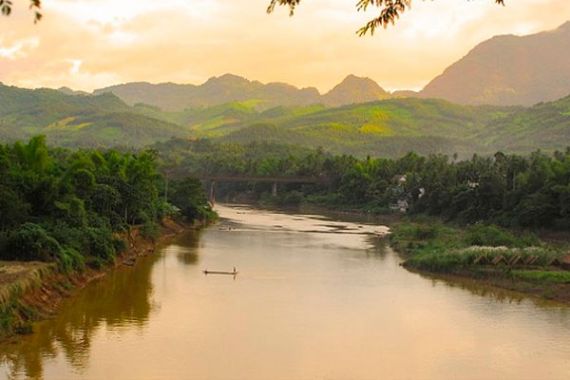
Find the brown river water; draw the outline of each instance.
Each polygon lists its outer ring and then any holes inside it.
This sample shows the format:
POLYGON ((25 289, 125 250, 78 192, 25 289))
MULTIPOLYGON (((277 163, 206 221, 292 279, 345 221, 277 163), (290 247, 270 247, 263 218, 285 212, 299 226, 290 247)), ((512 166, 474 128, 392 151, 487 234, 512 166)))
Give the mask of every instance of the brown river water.
POLYGON ((121 267, 87 287, 65 303, 57 318, 36 324, 34 334, 0 346, 0 379, 199 379, 248 380, 293 379, 359 380, 392 379, 570 379, 570 307, 540 302, 508 293, 465 284, 450 283, 411 273, 399 266, 401 260, 377 235, 388 229, 360 222, 341 222, 318 216, 287 214, 234 206, 218 206, 222 222, 199 232, 188 232, 153 256, 140 259, 134 267, 121 267), (231 271, 235 265, 240 273, 236 276, 203 275, 203 269, 231 271))

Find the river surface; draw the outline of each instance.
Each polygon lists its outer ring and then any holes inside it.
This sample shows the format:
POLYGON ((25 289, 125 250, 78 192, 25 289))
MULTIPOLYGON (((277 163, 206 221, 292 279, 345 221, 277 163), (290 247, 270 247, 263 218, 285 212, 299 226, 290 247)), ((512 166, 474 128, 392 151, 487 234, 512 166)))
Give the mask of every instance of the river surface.
POLYGON ((267 380, 324 379, 329 380, 420 379, 570 379, 570 307, 543 303, 508 293, 465 284, 453 284, 411 273, 399 266, 400 258, 377 236, 388 229, 360 222, 341 222, 317 216, 285 214, 234 206, 218 206, 223 221, 200 232, 187 232, 155 255, 140 259, 134 267, 121 267, 88 286, 64 304, 57 318, 36 324, 34 334, 0 346, 0 378, 77 379, 219 379, 267 380), (239 272, 237 276, 203 275, 203 269, 231 271, 235 265, 239 272))

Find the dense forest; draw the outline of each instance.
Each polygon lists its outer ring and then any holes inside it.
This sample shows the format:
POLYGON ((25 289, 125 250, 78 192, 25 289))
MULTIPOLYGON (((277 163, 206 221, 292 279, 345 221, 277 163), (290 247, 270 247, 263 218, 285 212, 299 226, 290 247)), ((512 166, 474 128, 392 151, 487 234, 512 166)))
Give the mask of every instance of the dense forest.
POLYGON ((397 159, 368 157, 361 159, 348 155, 333 155, 320 149, 310 150, 294 146, 266 143, 252 143, 244 145, 232 143, 219 144, 206 140, 189 141, 173 140, 153 146, 163 159, 162 164, 172 172, 180 175, 201 173, 218 174, 242 174, 260 176, 300 176, 317 178, 322 183, 281 185, 278 198, 269 199, 270 184, 226 184, 221 188, 230 198, 237 193, 248 192, 257 199, 271 200, 275 203, 292 204, 307 202, 331 206, 339 206, 381 213, 403 209, 413 214, 428 214, 463 223, 489 222, 508 227, 531 227, 570 228, 570 148, 549 155, 538 151, 526 156, 504 154, 499 152, 491 156, 474 155, 471 159, 459 160, 456 156, 436 155, 422 156, 410 153, 397 159))
POLYGON ((564 149, 570 137, 570 97, 526 108, 521 107, 472 106, 454 104, 443 100, 414 98, 390 99, 334 107, 320 104, 300 105, 281 105, 266 109, 261 101, 255 98, 227 103, 170 111, 146 104, 128 104, 110 92, 97 95, 70 95, 61 91, 45 89, 32 90, 0 85, 0 140, 10 142, 27 139, 37 135, 45 135, 49 145, 71 148, 83 147, 140 149, 157 142, 164 142, 173 137, 189 139, 208 138, 219 143, 231 142, 243 144, 254 142, 289 143, 312 149, 322 146, 334 154, 349 154, 363 159, 366 155, 396 158, 412 151, 422 155, 440 153, 467 158, 476 153, 488 155, 500 150, 506 153, 528 154, 539 147, 547 152, 564 149))
POLYGON ((217 143, 207 139, 189 140, 173 139, 137 153, 128 152, 47 148, 44 137, 34 137, 29 142, 0 146, 0 251, 3 259, 55 261, 67 270, 81 268, 87 264, 99 265, 111 261, 125 246, 117 234, 137 225, 148 236, 156 235, 157 225, 163 217, 181 214, 191 220, 213 217, 200 181, 188 177, 204 174, 242 175, 313 178, 315 183, 280 184, 278 196, 272 197, 270 183, 235 183, 218 185, 221 196, 231 199, 238 195, 279 205, 295 205, 307 203, 378 213, 401 212, 434 215, 446 220, 468 224, 486 222, 508 227, 541 227, 561 229, 570 228, 570 149, 549 154, 538 151, 526 156, 497 153, 493 156, 474 156, 466 161, 443 155, 422 156, 410 153, 397 159, 368 157, 363 159, 348 155, 334 155, 323 150, 273 143, 217 143))
POLYGON ((198 180, 186 179, 171 183, 167 203, 164 178, 159 174, 156 153, 149 150, 133 153, 123 153, 115 151, 49 149, 46 145, 44 136, 32 138, 28 143, 16 143, 12 145, 0 145, 0 260, 33 260, 57 262, 64 271, 83 269, 85 265, 100 266, 113 261, 116 255, 126 247, 120 233, 124 233, 134 226, 140 227, 142 233, 151 238, 156 237, 159 222, 166 216, 184 216, 190 221, 209 218, 213 216, 198 180))

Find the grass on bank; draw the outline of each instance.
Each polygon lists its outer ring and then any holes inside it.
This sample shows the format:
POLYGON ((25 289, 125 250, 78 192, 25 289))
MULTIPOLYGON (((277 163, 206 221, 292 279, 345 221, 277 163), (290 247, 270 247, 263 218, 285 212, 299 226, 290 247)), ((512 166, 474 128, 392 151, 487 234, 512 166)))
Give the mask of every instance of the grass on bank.
POLYGON ((480 268, 489 267, 500 269, 498 273, 510 273, 516 278, 526 280, 563 283, 570 279, 570 272, 561 271, 556 267, 567 253, 562 249, 549 246, 532 233, 524 232, 518 234, 493 225, 478 224, 464 228, 445 225, 437 221, 427 219, 418 221, 400 223, 392 227, 391 242, 395 249, 407 256, 405 267, 439 273, 453 273, 461 271, 470 271, 477 272, 480 268))

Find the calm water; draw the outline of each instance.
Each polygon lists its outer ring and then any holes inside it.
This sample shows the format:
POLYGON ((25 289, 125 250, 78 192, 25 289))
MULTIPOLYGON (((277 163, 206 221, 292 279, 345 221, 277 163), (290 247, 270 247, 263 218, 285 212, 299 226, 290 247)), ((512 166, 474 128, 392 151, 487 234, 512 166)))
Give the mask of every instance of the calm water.
POLYGON ((453 285, 411 273, 400 267, 398 257, 370 232, 384 232, 384 227, 334 222, 313 216, 290 215, 240 208, 219 207, 223 222, 200 233, 188 233, 156 255, 139 260, 135 267, 122 267, 87 288, 67 303, 58 318, 36 325, 37 333, 0 348, 0 378, 91 379, 331 379, 570 379, 570 308, 540 303, 504 293, 465 285, 453 285), (204 275, 201 270, 231 270, 235 265, 240 272, 237 277, 204 275))

